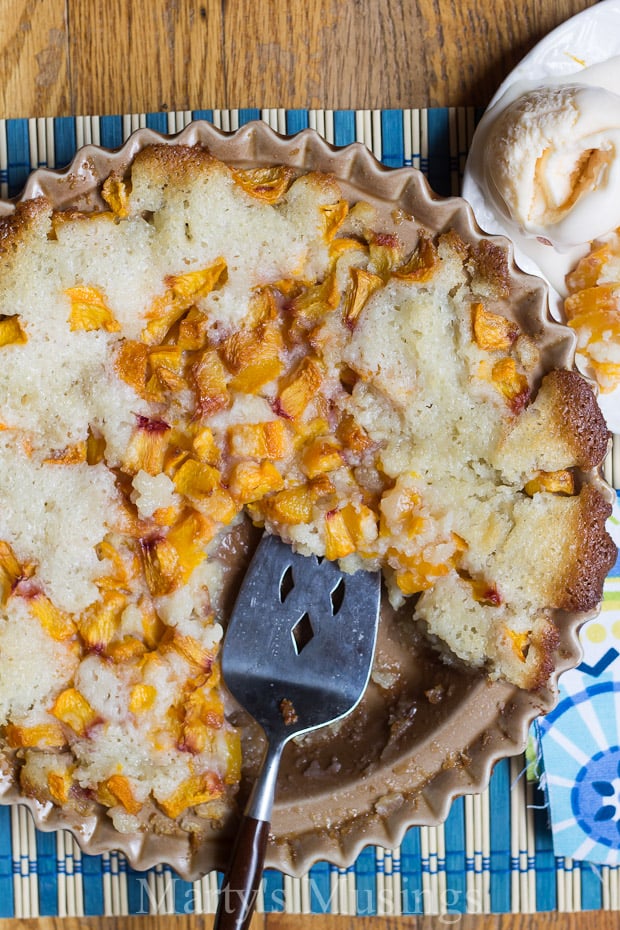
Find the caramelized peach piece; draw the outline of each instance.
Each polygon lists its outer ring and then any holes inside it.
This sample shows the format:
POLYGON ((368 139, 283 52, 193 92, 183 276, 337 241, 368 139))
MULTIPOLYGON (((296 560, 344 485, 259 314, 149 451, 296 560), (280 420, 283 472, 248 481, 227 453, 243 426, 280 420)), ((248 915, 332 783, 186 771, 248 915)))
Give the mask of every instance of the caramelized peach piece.
POLYGON ((327 475, 323 474, 313 479, 309 484, 309 487, 312 498, 314 502, 321 500, 324 502, 325 498, 335 494, 335 488, 327 475))
POLYGON ((343 558, 355 551, 355 544, 348 529, 345 518, 340 510, 327 511, 324 524, 325 536, 325 554, 327 559, 332 560, 343 558))
POLYGON ((232 496, 240 502, 246 504, 259 500, 267 494, 274 491, 278 491, 283 487, 284 481, 281 474, 271 462, 266 460, 260 463, 248 462, 237 463, 231 471, 229 489, 232 496))
POLYGON ((586 315, 592 311, 601 311, 614 310, 618 308, 620 295, 620 284, 616 282, 609 282, 594 285, 570 294, 565 301, 565 309, 568 320, 573 320, 580 315, 586 315))
POLYGON ((416 283, 423 283, 430 280, 439 266, 440 261, 437 249, 432 239, 425 235, 421 234, 416 248, 408 261, 393 271, 393 275, 397 278, 416 283))
POLYGON ((266 357, 251 364, 246 368, 242 370, 231 379, 229 385, 232 390, 248 394, 258 394, 263 387, 276 379, 281 373, 284 366, 279 357, 266 357))
POLYGON ((179 323, 179 331, 177 341, 177 345, 179 349, 189 351, 202 349, 206 346, 208 339, 208 319, 207 315, 195 307, 191 307, 179 323))
POLYGON ((19 315, 14 315, 6 316, 0 315, 0 347, 23 344, 27 343, 27 335, 21 324, 19 315))
POLYGON ((124 340, 119 347, 115 362, 115 370, 118 376, 133 388, 140 396, 144 396, 147 378, 148 352, 148 347, 142 342, 130 340, 124 340))
POLYGON ((493 383, 504 396, 509 406, 514 413, 519 413, 527 404, 530 395, 528 379, 518 371, 514 359, 510 357, 506 357, 495 363, 492 369, 491 377, 493 383))
POLYGON ((132 714, 140 714, 150 710, 153 706, 157 696, 157 692, 154 686, 144 683, 138 683, 131 689, 129 703, 129 709, 132 714))
POLYGON ((601 362, 590 359, 590 363, 596 374, 602 393, 607 393, 612 391, 620 381, 620 364, 609 362, 601 362))
POLYGON ((167 629, 165 625, 157 613, 151 599, 147 597, 142 597, 138 605, 140 610, 141 616, 142 635, 145 643, 149 649, 156 649, 167 629))
POLYGON ((178 509, 174 506, 157 508, 152 515, 152 519, 159 527, 169 527, 174 523, 178 516, 178 509))
POLYGON ((128 778, 120 774, 116 774, 109 777, 105 783, 105 787, 113 797, 117 803, 120 803, 128 813, 135 815, 140 811, 143 805, 134 797, 130 782, 128 778))
POLYGON ((197 754, 203 751, 208 742, 210 730, 221 729, 224 723, 224 708, 220 696, 212 692, 207 694, 199 688, 189 695, 184 702, 183 717, 179 742, 179 748, 185 751, 197 754))
POLYGON ((53 722, 26 727, 19 726, 8 724, 5 731, 5 735, 8 745, 12 748, 63 748, 67 742, 61 725, 53 722))
POLYGON ((194 386, 197 394, 196 405, 196 412, 198 417, 207 417, 228 406, 230 402, 225 369, 216 351, 211 349, 204 351, 199 360, 192 368, 191 372, 194 386))
POLYGON ((217 488, 209 496, 200 500, 196 505, 204 516, 215 522, 225 526, 231 523, 241 510, 241 505, 236 502, 230 492, 223 488, 217 488))
MULTIPOLYGON (((278 282, 278 285, 272 284, 257 287, 251 293, 248 312, 243 322, 244 329, 253 330, 261 323, 269 323, 275 321, 278 316, 278 307, 276 299, 276 292, 279 284, 284 288, 298 286, 296 282, 278 282)), ((285 293, 285 289, 280 292, 285 293)))
POLYGON ((204 560, 206 556, 205 551, 207 544, 215 535, 216 527, 212 520, 200 512, 191 509, 168 531, 167 542, 176 552, 178 571, 183 582, 187 582, 192 573, 204 560))
POLYGON ((100 590, 111 590, 117 592, 128 584, 129 580, 129 573, 125 562, 121 554, 108 539, 104 539, 96 548, 97 558, 102 561, 108 561, 111 565, 111 570, 108 574, 97 580, 97 585, 100 590))
POLYGON ((169 275, 166 279, 166 283, 176 297, 193 301, 206 296, 216 288, 224 283, 227 278, 227 263, 221 256, 211 265, 205 268, 174 275, 169 275))
POLYGON ((473 599, 478 603, 496 607, 502 604, 502 596, 495 583, 491 582, 484 578, 473 578, 468 579, 471 586, 473 599))
POLYGON ((50 795, 55 802, 60 805, 66 804, 69 798, 69 794, 73 781, 70 771, 52 771, 47 772, 47 784, 50 795))
POLYGON ((187 779, 167 798, 159 801, 159 805, 168 817, 175 819, 187 809, 215 799, 221 796, 223 792, 223 785, 220 777, 211 771, 191 776, 187 779))
POLYGON ((568 296, 564 304, 568 325, 577 332, 580 345, 588 345, 594 342, 604 342, 620 339, 620 283, 607 283, 588 288, 568 296))
POLYGON ((4 605, 17 584, 25 575, 25 570, 17 558, 11 546, 7 542, 0 540, 0 604, 4 605))
POLYGON ((214 438, 212 430, 208 426, 199 425, 194 427, 191 440, 192 450, 196 456, 200 461, 215 467, 219 464, 221 456, 220 450, 214 438))
POLYGON ((230 383, 230 389, 249 393, 256 393, 266 384, 278 376, 282 370, 283 364, 280 356, 283 346, 283 340, 279 328, 271 323, 261 323, 254 329, 237 331, 226 340, 222 347, 222 355, 227 366, 234 376, 230 383))
POLYGON ((228 430, 229 448, 230 454, 234 456, 252 458, 260 460, 266 459, 273 460, 283 459, 290 451, 291 447, 290 433, 285 423, 279 420, 256 423, 245 423, 232 425, 228 430))
POLYGON ((97 720, 97 715, 85 697, 75 688, 69 688, 60 693, 50 711, 52 715, 75 732, 79 736, 84 736, 97 720))
POLYGON ((210 494, 214 490, 220 487, 221 474, 219 470, 212 465, 189 458, 180 466, 174 476, 174 482, 177 492, 189 498, 199 499, 210 494))
POLYGON ((301 464, 305 475, 311 479, 328 472, 335 470, 343 465, 342 448, 337 441, 329 437, 319 437, 306 446, 301 456, 301 464))
POLYGON ((140 551, 144 576, 149 590, 152 596, 156 597, 168 595, 178 588, 182 584, 183 574, 179 561, 179 557, 176 547, 166 538, 159 537, 152 539, 140 539, 140 551))
POLYGON ((235 182, 247 193, 253 197, 268 204, 274 204, 281 200, 295 178, 295 169, 287 166, 276 166, 272 167, 263 167, 251 169, 237 169, 232 172, 235 182))
POLYGON ((530 639, 528 633, 522 632, 517 632, 505 626, 505 631, 511 643, 513 650, 520 661, 525 662, 530 639))
POLYGON ((376 273, 382 280, 386 280, 394 271, 402 265, 403 253, 403 246, 397 235, 390 233, 376 233, 369 238, 369 256, 370 262, 376 273))
POLYGON ((101 193, 103 199, 117 217, 124 218, 128 216, 129 212, 129 200, 131 188, 131 183, 116 175, 111 174, 104 182, 101 193))
POLYGON ((331 242, 344 222, 349 212, 349 206, 346 200, 339 200, 338 202, 323 205, 319 208, 324 220, 324 231, 323 235, 326 242, 331 242))
POLYGON ((466 551, 469 547, 469 545, 465 539, 461 536, 455 532, 451 532, 451 538, 454 544, 457 551, 461 552, 466 551))
POLYGON ((133 475, 142 470, 153 476, 160 474, 163 470, 164 458, 169 440, 170 428, 168 424, 162 421, 149 419, 139 415, 138 424, 131 437, 125 453, 124 468, 133 475))
POLYGON ((322 282, 307 287, 293 300, 292 311, 295 320, 302 324, 316 323, 339 306, 340 300, 340 292, 336 274, 332 271, 322 282))
POLYGON ((404 571, 397 571, 395 578, 398 586, 402 593, 406 595, 410 595, 430 589, 435 583, 438 578, 444 576, 449 573, 450 567, 446 565, 428 563, 422 558, 417 565, 409 568, 404 571))
POLYGON ((543 491, 571 496, 575 493, 575 483, 574 474, 568 470, 561 470, 552 472, 538 472, 536 476, 526 483, 524 490, 527 494, 531 496, 536 493, 543 491))
POLYGON ((91 286, 77 286, 64 290, 70 301, 70 308, 69 323, 71 331, 82 330, 86 331, 103 330, 109 332, 119 332, 121 327, 108 306, 103 292, 98 288, 91 286))
POLYGON ((57 608, 48 597, 41 592, 37 592, 28 602, 29 609, 32 615, 36 617, 47 633, 55 640, 61 642, 72 638, 76 632, 76 624, 70 614, 57 608))
POLYGON ((184 390, 188 386, 185 380, 179 375, 163 366, 152 372, 146 383, 145 396, 146 399, 155 403, 166 403, 166 393, 184 390))
POLYGON ((316 394, 323 380, 324 374, 323 369, 318 360, 311 357, 305 357, 296 367, 291 374, 285 381, 274 404, 274 409, 279 415, 292 420, 297 420, 302 416, 309 404, 316 394))
POLYGON ((357 550, 365 550, 377 538, 377 519, 376 515, 370 508, 363 504, 354 505, 348 502, 340 511, 348 532, 357 550))
POLYGON ((349 328, 353 328, 358 317, 368 300, 383 284, 382 278, 377 275, 360 268, 354 267, 350 269, 351 283, 345 295, 344 306, 344 320, 349 328))
POLYGON ((348 450, 356 455, 360 455, 372 448, 373 442, 370 438, 367 433, 356 421, 351 415, 346 414, 340 421, 336 429, 336 435, 339 440, 348 450))
POLYGON ((338 261, 346 252, 357 251, 363 256, 368 254, 368 248, 366 244, 357 239, 346 237, 336 237, 329 243, 329 255, 332 265, 338 261))
POLYGON ((76 620, 77 629, 87 648, 97 651, 105 649, 112 640, 120 625, 122 614, 127 604, 126 597, 116 590, 104 591, 101 599, 88 607, 76 620))
POLYGON ((142 341, 150 345, 161 342, 171 329, 192 306, 195 302, 204 298, 210 293, 223 285, 227 281, 228 272, 225 260, 220 257, 210 266, 181 274, 167 276, 165 282, 167 289, 155 299, 147 315, 148 323, 141 335, 142 341))
POLYGON ((609 243, 604 245, 592 251, 581 259, 577 264, 573 271, 568 274, 566 278, 566 283, 569 293, 572 293, 593 287, 598 283, 602 270, 609 261, 612 251, 609 243))
POLYGON ((195 717, 190 720, 185 720, 181 726, 178 741, 178 748, 182 751, 197 754, 203 752, 207 744, 209 735, 209 726, 202 720, 195 717))
POLYGON ((120 640, 116 640, 110 643, 105 650, 105 655, 114 663, 119 664, 131 662, 145 654, 147 650, 146 645, 138 638, 131 636, 127 636, 120 640))
POLYGON ((292 424, 292 428, 294 432, 294 446, 296 450, 299 450, 321 436, 329 433, 330 427, 328 420, 322 416, 318 416, 306 421, 302 421, 292 424))
POLYGON ((474 303, 472 307, 472 323, 474 339, 479 348, 489 351, 508 350, 521 333, 517 324, 498 314, 486 310, 482 303, 474 303))
POLYGON ((172 650, 176 652, 184 658, 187 663, 197 671, 209 673, 212 667, 214 658, 213 653, 192 636, 174 630, 165 639, 161 647, 163 652, 172 650))
POLYGON ((291 525, 304 524, 310 522, 312 516, 314 499, 310 489, 307 485, 301 485, 296 487, 280 491, 264 500, 261 509, 265 517, 274 521, 291 525))
POLYGON ((148 347, 148 361, 152 371, 156 373, 161 369, 174 372, 179 373, 183 370, 184 362, 182 350, 176 345, 160 345, 148 347))

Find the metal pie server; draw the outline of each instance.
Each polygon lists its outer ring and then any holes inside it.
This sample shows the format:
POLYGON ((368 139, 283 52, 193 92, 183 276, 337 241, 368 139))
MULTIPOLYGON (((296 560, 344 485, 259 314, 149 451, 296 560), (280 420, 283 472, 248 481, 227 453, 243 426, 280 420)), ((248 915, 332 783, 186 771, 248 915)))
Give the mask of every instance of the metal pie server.
POLYGON ((280 761, 285 744, 294 737, 334 722, 348 714, 359 703, 369 680, 375 646, 380 606, 381 574, 362 571, 346 575, 334 562, 297 554, 276 536, 263 535, 242 584, 230 620, 222 652, 222 671, 225 683, 236 700, 265 731, 267 745, 262 764, 239 827, 230 862, 221 890, 214 927, 218 930, 242 930, 250 923, 262 874, 280 761))

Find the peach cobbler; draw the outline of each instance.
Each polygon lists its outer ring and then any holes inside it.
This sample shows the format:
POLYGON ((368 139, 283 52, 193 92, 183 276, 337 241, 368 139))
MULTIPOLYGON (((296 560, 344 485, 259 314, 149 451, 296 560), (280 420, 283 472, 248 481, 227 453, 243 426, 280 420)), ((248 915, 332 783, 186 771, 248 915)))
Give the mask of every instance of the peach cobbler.
POLYGON ((0 226, 0 722, 4 759, 26 795, 82 813, 103 804, 119 831, 202 831, 228 816, 242 770, 240 736, 229 720, 217 659, 224 623, 222 542, 239 522, 249 520, 303 551, 340 561, 345 570, 381 568, 392 605, 410 605, 411 617, 447 657, 529 689, 546 684, 557 638, 553 612, 594 607, 613 552, 603 528, 609 505, 581 474, 599 465, 607 448, 606 430, 589 385, 573 371, 553 370, 540 379, 537 331, 510 314, 510 278, 503 249, 487 240, 469 246, 451 229, 434 236, 421 227, 409 247, 414 218, 400 215, 387 224, 367 202, 346 197, 334 177, 282 167, 232 169, 201 148, 155 144, 138 153, 127 174, 107 177, 102 193, 108 209, 91 212, 54 210, 44 198, 23 202, 0 226))

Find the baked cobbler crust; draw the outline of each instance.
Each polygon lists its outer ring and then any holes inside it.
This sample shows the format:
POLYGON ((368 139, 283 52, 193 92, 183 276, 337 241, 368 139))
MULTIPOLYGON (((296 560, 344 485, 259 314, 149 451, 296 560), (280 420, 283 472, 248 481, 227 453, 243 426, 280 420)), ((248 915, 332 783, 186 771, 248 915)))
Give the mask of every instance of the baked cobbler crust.
POLYGON ((101 191, 109 209, 95 213, 53 210, 43 198, 22 204, 0 229, 0 350, 6 363, 0 371, 0 562, 1 602, 0 659, 11 672, 2 679, 3 735, 26 793, 81 812, 103 804, 120 831, 185 829, 197 833, 228 818, 242 766, 239 733, 230 723, 216 659, 225 621, 220 548, 230 530, 247 518, 304 551, 339 560, 346 570, 382 568, 391 604, 407 608, 445 657, 528 689, 543 687, 552 672, 558 636, 553 611, 595 606, 614 551, 603 527, 610 507, 584 473, 601 464, 608 435, 590 386, 573 371, 550 372, 539 385, 537 331, 510 317, 511 281, 504 249, 486 241, 470 247, 453 229, 434 237, 422 229, 409 249, 413 219, 386 224, 367 203, 347 199, 333 176, 281 167, 232 169, 200 147, 154 145, 140 152, 127 175, 110 174, 101 191), (24 648, 30 634, 42 643, 34 658, 24 648))

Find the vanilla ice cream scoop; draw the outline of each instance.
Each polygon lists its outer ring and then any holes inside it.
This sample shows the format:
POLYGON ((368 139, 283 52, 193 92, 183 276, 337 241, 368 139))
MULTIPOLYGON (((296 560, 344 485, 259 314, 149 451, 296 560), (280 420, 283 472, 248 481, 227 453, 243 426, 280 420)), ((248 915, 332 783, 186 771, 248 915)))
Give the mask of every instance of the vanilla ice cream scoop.
POLYGON ((531 90, 510 103, 491 124, 484 153, 484 172, 487 186, 499 210, 520 227, 523 234, 548 240, 557 250, 564 251, 605 234, 620 225, 620 96, 600 87, 575 84, 563 84, 556 86, 531 90))

